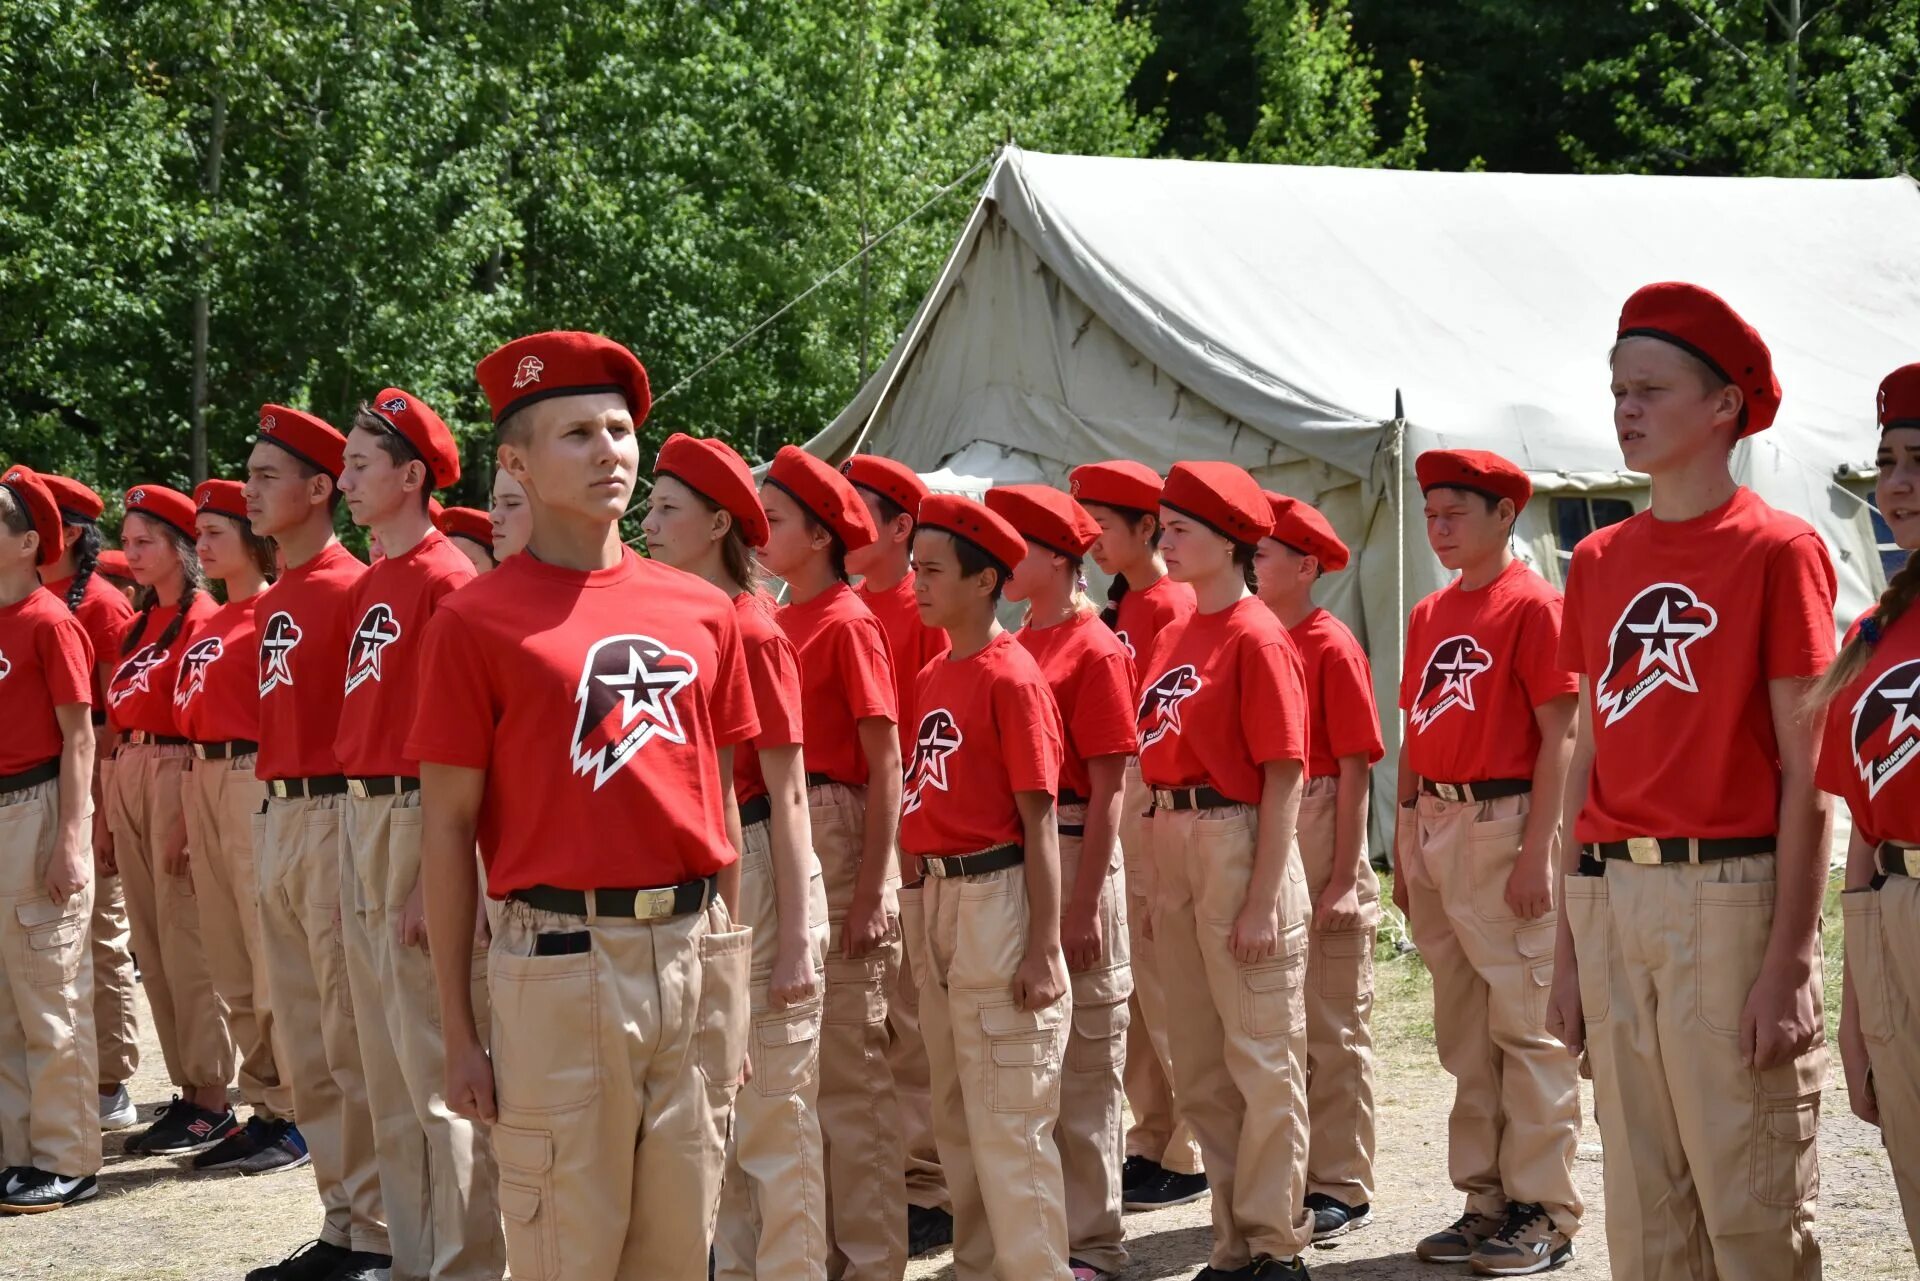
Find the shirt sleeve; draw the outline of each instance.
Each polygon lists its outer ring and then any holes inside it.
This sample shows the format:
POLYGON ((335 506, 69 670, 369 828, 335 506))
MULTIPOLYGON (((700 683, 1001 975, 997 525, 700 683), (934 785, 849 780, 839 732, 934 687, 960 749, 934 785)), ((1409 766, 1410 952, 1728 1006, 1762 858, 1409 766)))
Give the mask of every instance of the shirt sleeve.
POLYGON ((841 628, 837 651, 837 668, 851 716, 856 720, 878 717, 896 723, 900 714, 891 658, 886 638, 875 620, 861 620, 858 624, 841 628))
POLYGON ((1056 795, 1063 754, 1063 737, 1059 714, 1053 698, 1044 681, 1004 677, 994 682, 994 722, 1011 792, 1044 792, 1056 795))
POLYGON ((1065 729, 1074 754, 1083 761, 1110 755, 1132 755, 1137 749, 1137 731, 1131 694, 1132 665, 1123 650, 1115 648, 1109 652, 1090 656, 1090 660, 1081 667, 1073 683, 1072 709, 1060 709, 1069 718, 1065 729))
POLYGON ((730 605, 717 620, 718 661, 712 686, 708 692, 710 720, 714 731, 716 748, 732 746, 753 738, 760 732, 761 722, 756 712, 752 682, 748 672, 740 628, 730 605))
POLYGON ((1556 698, 1576 693, 1579 687, 1577 675, 1565 667, 1560 657, 1564 602, 1556 595, 1532 602, 1518 632, 1516 649, 1519 680, 1530 707, 1537 708, 1556 698))
POLYGON ((92 704, 91 644, 78 620, 69 615, 45 629, 41 661, 48 687, 51 703, 54 707, 92 704))
POLYGON ((414 761, 477 769, 487 769, 501 708, 484 660, 477 652, 467 621, 454 612, 442 609, 429 620, 423 639, 419 701, 403 756, 414 761))
POLYGON ((1242 726, 1253 762, 1263 765, 1275 761, 1308 759, 1308 736, 1304 671, 1297 647, 1288 638, 1244 647, 1238 684, 1244 712, 1242 726))
POLYGON ((1320 695, 1323 699, 1328 751, 1335 759, 1362 754, 1371 765, 1384 757, 1384 747, 1377 709, 1373 695, 1370 668, 1364 657, 1357 653, 1328 654, 1323 664, 1320 695))
POLYGON ((778 633, 757 640, 745 656, 752 688, 754 708, 760 723, 759 733, 754 741, 757 748, 768 749, 800 744, 804 741, 801 699, 801 678, 797 652, 789 639, 778 633))
POLYGON ((1766 679, 1817 677, 1831 661, 1835 652, 1834 634, 1835 574, 1823 541, 1811 530, 1788 541, 1773 554, 1768 565, 1762 659, 1766 679))

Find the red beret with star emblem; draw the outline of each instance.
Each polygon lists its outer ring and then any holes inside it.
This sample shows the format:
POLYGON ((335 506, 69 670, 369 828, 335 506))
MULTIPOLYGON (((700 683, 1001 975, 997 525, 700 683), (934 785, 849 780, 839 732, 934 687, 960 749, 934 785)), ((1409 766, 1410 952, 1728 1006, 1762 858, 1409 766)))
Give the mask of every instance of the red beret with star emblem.
POLYGON ((40 541, 36 556, 36 566, 50 565, 59 559, 64 549, 64 524, 58 503, 45 478, 22 466, 14 465, 0 473, 0 485, 11 493, 26 515, 32 529, 39 535, 40 541))
POLYGON ((126 491, 123 508, 127 514, 138 514, 165 523, 191 541, 196 537, 196 506, 193 498, 170 488, 156 485, 139 485, 126 491))
POLYGON ((219 479, 208 479, 196 487, 193 496, 196 511, 213 513, 242 521, 249 520, 244 498, 244 486, 241 482, 219 479))
POLYGON ((1177 462, 1169 472, 1160 497, 1160 504, 1201 522, 1222 536, 1242 545, 1253 545, 1272 532, 1272 512, 1264 491, 1247 471, 1231 463, 1213 461, 1177 462))
POLYGON ((1323 571, 1339 572, 1350 563, 1350 551, 1338 537, 1324 515, 1311 505, 1291 497, 1267 491, 1266 495, 1273 516, 1273 531, 1270 537, 1302 554, 1315 557, 1323 571))
POLYGON ((1026 556, 1027 541, 1008 519, 979 503, 960 495, 932 494, 922 503, 918 521, 919 528, 937 530, 972 544, 1008 573, 1026 556))
POLYGON ((731 514, 749 547, 764 547, 769 534, 768 523, 752 473, 744 459, 726 443, 714 438, 697 438, 677 432, 664 442, 657 456, 654 474, 673 476, 712 503, 731 514))
POLYGON ((838 536, 848 551, 856 551, 873 543, 878 535, 870 514, 849 480, 836 469, 794 445, 786 445, 778 451, 767 475, 767 481, 781 489, 838 536))
POLYGON ((345 436, 321 418, 286 406, 268 403, 260 408, 258 440, 275 445, 337 481, 344 463, 345 436))
POLYGON ((1531 482, 1521 469, 1503 457, 1486 451, 1470 450, 1434 450, 1419 454, 1415 464, 1416 476, 1423 494, 1435 488, 1453 488, 1477 492, 1495 501, 1503 498, 1513 501, 1517 512, 1525 508, 1532 494, 1531 482))
POLYGON ((54 496, 63 518, 67 524, 81 525, 94 523, 104 511, 104 500, 96 491, 78 481, 62 476, 43 473, 36 473, 54 496))
POLYGON ((1877 405, 1878 424, 1882 432, 1892 428, 1920 428, 1920 363, 1912 363, 1895 370, 1884 378, 1878 390, 1877 405))
POLYGON ((995 486, 987 491, 983 502, 988 510, 1003 517, 1026 541, 1071 559, 1082 558, 1100 535, 1100 527, 1075 500, 1065 493, 1047 486, 1021 485, 995 486))
POLYGON ((400 437, 428 468, 432 488, 445 488, 458 482, 461 474, 459 447, 454 435, 437 413, 417 397, 401 389, 388 387, 382 390, 368 407, 369 411, 380 419, 400 437))
POLYGON ((1069 472, 1069 494, 1079 502, 1152 513, 1160 506, 1163 481, 1160 475, 1147 465, 1131 460, 1113 460, 1077 466, 1069 472))
POLYGON ((652 401, 648 374, 639 359, 626 347, 602 335, 576 331, 549 331, 513 340, 484 357, 476 367, 476 375, 492 409, 493 421, 498 424, 516 411, 541 400, 563 396, 614 393, 624 397, 636 429, 646 420, 652 401))
POLYGON ((475 509, 463 507, 444 508, 434 516, 434 525, 447 537, 462 537, 478 544, 491 553, 492 547, 492 525, 489 513, 475 509))
POLYGON ((876 455, 860 454, 847 459, 840 470, 855 487, 868 490, 892 502, 906 512, 909 517, 917 519, 918 509, 931 492, 917 473, 902 463, 876 455))
POLYGON ((1705 363, 1717 376, 1742 389, 1744 405, 1739 436, 1743 437, 1768 428, 1774 421, 1783 398, 1768 348, 1760 336, 1723 298, 1699 286, 1681 282, 1664 282, 1644 286, 1631 296, 1621 312, 1617 338, 1652 337, 1676 346, 1705 363))

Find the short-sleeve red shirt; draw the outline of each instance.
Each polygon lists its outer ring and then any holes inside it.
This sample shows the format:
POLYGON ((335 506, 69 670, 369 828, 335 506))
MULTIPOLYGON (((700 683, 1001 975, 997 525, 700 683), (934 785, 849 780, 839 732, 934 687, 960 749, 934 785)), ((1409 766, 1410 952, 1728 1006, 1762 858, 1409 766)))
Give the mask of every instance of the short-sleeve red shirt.
POLYGON ((930 661, 916 682, 916 705, 923 708, 903 789, 901 848, 917 856, 968 854, 1011 843, 1024 843, 1024 828, 1015 798, 1021 791, 1056 794, 1063 750, 1059 715, 1038 664, 1010 633, 1001 632, 976 654, 960 659, 945 657, 930 661))
POLYGON ((194 626, 177 671, 173 697, 181 735, 197 742, 259 741, 258 637, 255 610, 259 595, 227 603, 194 626))
POLYGON ((1818 786, 1846 802, 1856 829, 1871 844, 1893 841, 1905 845, 1920 845, 1920 769, 1913 766, 1920 757, 1920 614, 1907 613, 1885 631, 1861 674, 1836 696, 1826 711, 1817 772, 1818 786))
MULTIPOLYGON (((92 704, 96 711, 103 711, 106 705, 106 680, 98 665, 117 656, 121 639, 134 611, 126 597, 97 573, 89 577, 75 614, 88 636, 96 662, 92 704)), ((70 577, 45 584, 47 590, 64 602, 67 598, 73 581, 70 577)))
POLYGON ((1134 672, 1132 660, 1114 634, 1090 612, 1046 628, 1024 627, 1015 635, 1035 659, 1053 695, 1062 722, 1065 748, 1060 776, 1060 795, 1074 794, 1084 800, 1091 794, 1087 761, 1101 756, 1132 756, 1137 748, 1132 689, 1134 672))
MULTIPOLYGON (((255 610, 258 627, 257 675, 261 706, 257 774, 264 781, 337 775, 343 773, 335 749, 350 640, 357 617, 352 614, 353 592, 368 568, 337 542, 331 542, 310 560, 283 573, 258 599, 255 610)), ((404 733, 404 719, 393 728, 404 733)))
POLYGON ((404 752, 416 761, 485 771, 478 833, 492 898, 540 884, 569 889, 659 887, 709 875, 737 858, 727 834, 719 752, 759 733, 734 603, 705 580, 627 552, 614 568, 574 572, 520 554, 446 599, 427 626, 418 705, 404 752))
POLYGON ((917 722, 912 705, 918 674, 927 663, 949 651, 950 643, 945 631, 927 626, 921 619, 914 588, 915 574, 910 570, 895 587, 882 591, 869 591, 864 583, 854 590, 880 624, 887 639, 895 677, 897 718, 903 762, 911 750, 910 735, 917 722))
POLYGON ((180 611, 178 606, 155 605, 142 620, 137 613, 121 643, 124 650, 131 635, 132 649, 114 656, 115 667, 107 683, 109 723, 116 732, 138 731, 167 736, 182 736, 173 699, 177 674, 192 631, 218 608, 217 602, 205 592, 198 592, 188 606, 185 619, 176 635, 164 647, 159 641, 180 611))
POLYGON ((823 774, 844 785, 865 785, 870 768, 859 743, 857 722, 876 717, 898 723, 898 701, 889 647, 881 625, 849 586, 841 582, 807 602, 786 604, 775 617, 796 648, 800 663, 805 734, 804 754, 807 772, 823 774))
POLYGON ((1804 520, 1776 511, 1744 487, 1722 506, 1690 521, 1663 522, 1644 512, 1591 535, 1576 547, 1570 569, 1560 664, 1590 681, 1594 761, 1575 839, 1589 843, 1641 836, 1711 838, 1772 836, 1778 829, 1780 770, 1768 682, 1777 679, 1810 678, 1824 670, 1834 655, 1835 574, 1821 537, 1804 520))
POLYGON ((744 591, 733 597, 760 731, 753 739, 736 746, 734 761, 734 788, 737 802, 743 803, 769 793, 757 757, 760 749, 790 746, 804 742, 799 661, 795 647, 776 622, 773 603, 764 593, 744 591))
POLYGON ((1534 711, 1554 699, 1577 691, 1578 683, 1559 668, 1556 656, 1562 617, 1561 594, 1522 561, 1514 560, 1491 584, 1466 591, 1457 580, 1416 605, 1409 620, 1399 696, 1411 769, 1422 778, 1449 783, 1532 778, 1542 740, 1534 711))
POLYGON ((8 729, 0 738, 0 775, 20 773, 60 757, 65 743, 55 710, 63 705, 91 705, 93 654, 85 629, 61 600, 45 588, 36 588, 20 601, 0 609, 0 720, 8 729))
POLYGON ((1340 758, 1363 755, 1370 765, 1383 758, 1384 748, 1372 685, 1372 673, 1368 657, 1349 628, 1326 609, 1316 609, 1288 632, 1301 653, 1308 702, 1309 734, 1309 779, 1338 774, 1340 758))
POLYGON ((1136 679, 1136 693, 1143 689, 1147 678, 1146 667, 1160 633, 1168 627, 1193 615, 1196 608, 1194 593, 1190 585, 1164 575, 1150 587, 1130 589, 1121 599, 1116 609, 1115 634, 1133 661, 1136 679))
POLYGON ((1238 804, 1258 805, 1264 789, 1264 765, 1278 760, 1308 760, 1307 702, 1300 651, 1272 612, 1257 599, 1248 595, 1226 609, 1209 614, 1194 613, 1163 630, 1144 669, 1150 674, 1137 706, 1141 770, 1147 785, 1164 788, 1210 786, 1238 804))

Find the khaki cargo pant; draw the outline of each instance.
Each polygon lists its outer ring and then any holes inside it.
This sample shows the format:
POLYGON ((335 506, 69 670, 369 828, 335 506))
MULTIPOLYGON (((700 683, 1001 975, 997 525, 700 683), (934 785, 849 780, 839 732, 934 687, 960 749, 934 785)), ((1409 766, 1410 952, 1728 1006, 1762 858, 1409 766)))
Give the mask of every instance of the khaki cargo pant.
POLYGON ((1196 1174, 1204 1170, 1199 1143, 1178 1113, 1171 1077, 1165 997, 1153 941, 1145 936, 1151 919, 1154 881, 1148 826, 1149 799, 1136 759, 1127 764, 1120 831, 1127 899, 1127 922, 1133 983, 1123 1076, 1125 1096, 1132 1123, 1126 1134, 1125 1155, 1146 1157, 1179 1174, 1196 1174))
MULTIPOLYGON (((951 1210, 932 1125, 930 1071, 918 1010, 918 985, 911 969, 911 947, 903 939, 899 971, 889 988, 888 1013, 889 1044, 888 1054, 901 1121, 901 1131, 905 1154, 906 1203, 917 1208, 951 1210)), ((923 918, 919 905, 920 888, 900 888, 902 936, 910 919, 917 922, 923 918)))
POLYGON ((498 1113, 492 1132, 513 1281, 699 1281, 705 1277, 725 1164, 725 1144, 749 1034, 750 931, 733 928, 723 903, 716 899, 707 911, 653 923, 542 912, 512 901, 504 903, 486 967, 493 1013, 490 1044, 498 1113), (534 956, 538 934, 584 932, 590 936, 590 951, 566 955, 534 956))
POLYGON ((811 830, 824 881, 830 927, 825 963, 825 1000, 819 1059, 819 1115, 825 1153, 830 1247, 828 1275, 838 1281, 898 1281, 906 1261, 905 1153, 889 1053, 888 1009, 903 946, 897 941, 855 960, 842 954, 842 931, 856 882, 865 833, 866 789, 826 783, 808 788, 811 830))
POLYGON ((263 1120, 294 1119, 292 1086, 279 1072, 273 1041, 273 1017, 268 992, 265 954, 261 939, 252 824, 266 798, 265 786, 256 780, 254 754, 228 759, 191 760, 183 780, 183 800, 192 859, 190 865, 201 921, 205 961, 212 983, 227 1008, 227 1023, 239 1057, 239 1086, 243 1098, 263 1120))
MULTIPOLYGON (((138 1024, 135 1002, 136 979, 131 947, 131 928, 121 880, 117 873, 111 876, 96 876, 91 923, 89 932, 94 980, 94 1011, 101 1084, 109 1087, 131 1081, 140 1061, 138 1024)), ((101 779, 101 804, 96 807, 92 828, 96 851, 110 835, 105 798, 109 795, 111 762, 103 748, 96 765, 101 779)), ((103 730, 96 738, 108 742, 103 730)))
POLYGON ((1155 880, 1154 933, 1167 1002, 1175 1090, 1205 1156, 1212 1194, 1214 1240, 1210 1264, 1223 1272, 1245 1266, 1254 1255, 1293 1258, 1310 1244, 1311 1218, 1304 1206, 1309 1133, 1306 1111, 1306 1011, 1304 993, 1309 907, 1304 871, 1297 850, 1290 851, 1279 900, 1280 946, 1274 958, 1244 966, 1231 953, 1231 933, 1244 903, 1255 857, 1256 811, 1247 805, 1224 809, 1156 812, 1150 823, 1155 880))
POLYGON ((934 1126, 954 1214, 954 1273, 957 1281, 1068 1281, 1064 1175, 1053 1133, 1061 1104, 1062 1063, 1073 1011, 1070 993, 1043 1010, 1023 1011, 1012 1002, 1011 983, 1026 951, 1029 907, 1023 866, 951 881, 928 875, 921 888, 925 928, 917 932, 915 972, 921 983, 920 1007, 932 1076, 934 1126))
POLYGON ((343 941, 341 816, 345 797, 272 798, 254 822, 258 895, 271 1001, 281 1035, 279 1066, 293 1088, 298 1125, 309 1147, 324 1212, 321 1239, 336 1246, 369 1253, 390 1254, 373 1130, 343 941))
POLYGON ((85 930, 91 913, 91 885, 64 903, 52 903, 43 884, 58 836, 58 780, 0 796, 0 1166, 29 1165, 68 1177, 91 1176, 101 1169, 102 1149, 98 1112, 91 959, 85 930))
POLYGON ((1412 811, 1402 813, 1400 860, 1408 886, 1411 936, 1433 979, 1435 1036, 1440 1061, 1457 1083, 1449 1125, 1449 1171, 1470 1212, 1504 1218, 1509 1202, 1540 1203, 1560 1232, 1575 1235, 1584 1206, 1571 1177, 1581 1121, 1577 1063, 1544 1028, 1558 924, 1553 912, 1531 922, 1518 919, 1505 901, 1506 884, 1519 855, 1531 797, 1522 795, 1480 802, 1451 802, 1423 794, 1412 811))
MULTIPOLYGON (((498 1281, 506 1268, 494 1160, 485 1128, 453 1112, 445 1101, 445 1054, 433 964, 425 948, 400 945, 396 934, 403 908, 419 879, 421 826, 420 793, 346 799, 344 807, 345 848, 340 889, 345 956, 353 1007, 364 1014, 355 1023, 396 1281, 498 1281)), ((481 1035, 487 1031, 484 949, 475 947, 473 1007, 481 1035)))
POLYGON ((1920 1035, 1916 1035, 1916 1022, 1920 1022, 1920 879, 1889 875, 1881 889, 1849 892, 1843 896, 1846 958, 1851 971, 1862 1031, 1867 1043, 1883 1140, 1894 1174, 1911 1243, 1920 1245, 1920 1035))
MULTIPOLYGON (((1102 890, 1098 912, 1104 945, 1102 959, 1086 971, 1071 974, 1072 1011, 1055 1136, 1062 1167, 1070 1258, 1115 1275, 1127 1266, 1120 1173, 1124 1157, 1123 1072, 1129 1022, 1128 998, 1133 991, 1123 861, 1116 845, 1102 890)), ((1083 837, 1062 832, 1059 838, 1063 903, 1071 894, 1084 854, 1083 837)), ((1061 826, 1085 825, 1085 806, 1069 806, 1059 812, 1061 826)))
MULTIPOLYGON (((752 1079, 737 1093, 715 1241, 717 1277, 730 1281, 760 1278, 770 1281, 824 1281, 827 1261, 826 1194, 818 1102, 818 1065, 823 995, 779 1010, 769 1009, 769 985, 778 950, 779 925, 768 821, 744 827, 740 903, 741 924, 752 931, 750 1006, 752 1079)), ((825 887, 816 867, 810 883, 810 919, 817 982, 828 938, 825 887)))
POLYGON ((189 847, 182 785, 191 754, 185 745, 125 745, 117 752, 110 776, 109 819, 144 989, 170 1080, 178 1088, 228 1087, 236 1068, 234 1045, 226 1022, 227 1011, 212 982, 206 960, 200 905, 190 868, 173 875, 164 870, 167 859, 189 847))
MULTIPOLYGON (((1372 1201, 1376 1135, 1373 1098, 1374 1056, 1370 1022, 1373 1003, 1373 953, 1380 913, 1378 878, 1366 857, 1363 837, 1357 889, 1363 924, 1357 931, 1322 931, 1310 918, 1306 986, 1308 1085, 1308 1112, 1311 1119, 1307 1192, 1327 1195, 1353 1208, 1372 1201)), ((1337 779, 1328 777, 1310 781, 1300 806, 1297 831, 1311 905, 1316 908, 1334 873, 1337 779)))
MULTIPOLYGON (((1774 915, 1775 857, 1760 855, 1696 865, 1645 866, 1610 860, 1602 877, 1568 876, 1565 901, 1576 950, 1598 1122, 1605 1152, 1606 1229, 1612 1273, 1619 1281, 1808 1281, 1821 1275, 1820 1251, 1813 1229, 1817 1174, 1817 1128, 1828 1057, 1824 1039, 1807 1055, 1760 1073, 1742 1063, 1738 1034, 1744 1005, 1761 967, 1774 915)), ((1813 991, 1823 990, 1816 952, 1813 991)))

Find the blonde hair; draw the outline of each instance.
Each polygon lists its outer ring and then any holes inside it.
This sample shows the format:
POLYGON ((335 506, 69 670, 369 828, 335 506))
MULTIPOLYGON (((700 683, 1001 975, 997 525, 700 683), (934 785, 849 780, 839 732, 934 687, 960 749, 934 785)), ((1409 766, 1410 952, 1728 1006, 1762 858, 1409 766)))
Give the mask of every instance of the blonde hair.
POLYGON ((1815 710, 1822 710, 1861 675, 1884 632, 1896 624, 1920 598, 1920 552, 1909 553, 1907 563, 1890 578, 1871 616, 1862 619, 1851 638, 1843 646, 1833 662, 1812 688, 1808 701, 1815 710))

